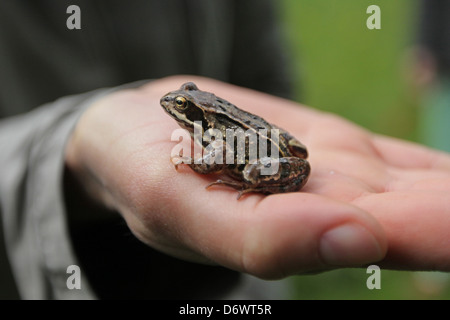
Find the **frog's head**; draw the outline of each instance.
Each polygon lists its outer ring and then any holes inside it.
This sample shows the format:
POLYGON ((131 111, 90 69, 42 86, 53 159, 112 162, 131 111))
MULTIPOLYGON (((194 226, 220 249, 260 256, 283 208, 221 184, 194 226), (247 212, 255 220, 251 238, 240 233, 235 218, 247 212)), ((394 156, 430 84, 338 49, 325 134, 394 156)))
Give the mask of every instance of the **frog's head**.
POLYGON ((185 128, 191 132, 193 132, 194 125, 194 121, 204 121, 204 109, 199 99, 199 95, 203 94, 193 82, 189 82, 184 84, 177 90, 168 93, 161 98, 160 103, 164 110, 179 123, 181 127, 185 128))

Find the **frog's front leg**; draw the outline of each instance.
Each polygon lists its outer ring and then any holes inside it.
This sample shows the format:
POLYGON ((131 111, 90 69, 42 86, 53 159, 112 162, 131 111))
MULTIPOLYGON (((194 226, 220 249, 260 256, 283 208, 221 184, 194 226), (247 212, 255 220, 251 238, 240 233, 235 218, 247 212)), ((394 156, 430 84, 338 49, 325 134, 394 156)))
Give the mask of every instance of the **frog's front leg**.
POLYGON ((223 163, 223 158, 219 161, 217 157, 217 152, 221 152, 220 148, 216 149, 212 149, 208 151, 207 149, 203 148, 204 153, 202 157, 193 159, 192 157, 188 156, 175 156, 171 158, 172 162, 177 170, 179 165, 184 164, 188 165, 193 171, 203 174, 216 173, 222 171, 225 166, 223 163))

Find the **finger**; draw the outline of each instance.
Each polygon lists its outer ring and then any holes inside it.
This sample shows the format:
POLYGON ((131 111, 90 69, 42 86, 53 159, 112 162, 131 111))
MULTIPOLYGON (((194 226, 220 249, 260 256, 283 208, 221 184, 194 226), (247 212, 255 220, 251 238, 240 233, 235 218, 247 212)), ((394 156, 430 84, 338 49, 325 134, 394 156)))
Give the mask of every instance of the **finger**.
POLYGON ((389 244, 389 250, 386 257, 379 265, 397 269, 450 271, 450 262, 449 258, 450 244, 448 233, 450 226, 450 207, 446 189, 441 190, 432 190, 421 189, 410 191, 400 191, 368 196, 357 200, 355 204, 371 211, 384 228, 389 244))
POLYGON ((381 158, 390 165, 403 168, 422 168, 427 169, 450 170, 450 154, 432 149, 418 144, 384 136, 376 135, 373 139, 373 144, 381 158))

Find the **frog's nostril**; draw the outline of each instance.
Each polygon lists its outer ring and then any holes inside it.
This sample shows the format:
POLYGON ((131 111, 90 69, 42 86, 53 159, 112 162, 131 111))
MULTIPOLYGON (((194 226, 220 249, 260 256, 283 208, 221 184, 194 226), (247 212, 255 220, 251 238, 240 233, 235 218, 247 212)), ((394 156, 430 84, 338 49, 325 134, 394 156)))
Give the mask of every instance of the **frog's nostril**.
POLYGON ((161 99, 161 103, 169 103, 170 99, 167 95, 166 97, 162 97, 161 99))

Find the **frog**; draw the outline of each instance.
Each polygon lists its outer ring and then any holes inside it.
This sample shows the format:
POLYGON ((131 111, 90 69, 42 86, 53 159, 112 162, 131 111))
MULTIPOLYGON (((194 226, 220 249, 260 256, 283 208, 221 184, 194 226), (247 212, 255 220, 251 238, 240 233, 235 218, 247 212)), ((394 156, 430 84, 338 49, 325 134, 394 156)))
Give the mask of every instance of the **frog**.
POLYGON ((177 171, 180 164, 186 164, 194 171, 201 174, 221 174, 220 178, 206 186, 207 189, 215 185, 223 185, 236 189, 238 193, 237 200, 247 193, 254 192, 264 194, 271 194, 293 192, 301 190, 308 180, 311 170, 310 164, 307 159, 308 153, 306 146, 285 130, 268 122, 261 117, 241 109, 224 99, 219 97, 212 93, 200 90, 194 82, 186 82, 178 89, 165 94, 160 100, 161 106, 180 126, 188 131, 193 141, 201 147, 203 151, 202 161, 195 161, 189 156, 178 155, 171 157, 177 171), (240 144, 241 148, 234 146, 236 144, 235 137, 231 140, 226 139, 227 135, 237 130, 242 130, 248 135, 253 135, 270 146, 271 150, 276 150, 275 154, 251 158, 249 152, 251 145, 250 139, 245 139, 245 144, 240 144), (207 139, 199 139, 210 129, 218 130, 223 139, 213 140, 214 143, 221 145, 220 149, 208 147, 212 142, 207 139), (231 152, 232 163, 220 161, 215 162, 210 160, 217 156, 216 152, 223 152, 223 157, 227 156, 227 152, 231 152), (263 170, 272 167, 278 169, 270 174, 263 170), (195 126, 202 131, 202 135, 195 135, 195 126), (233 147, 229 142, 233 141, 233 147))

